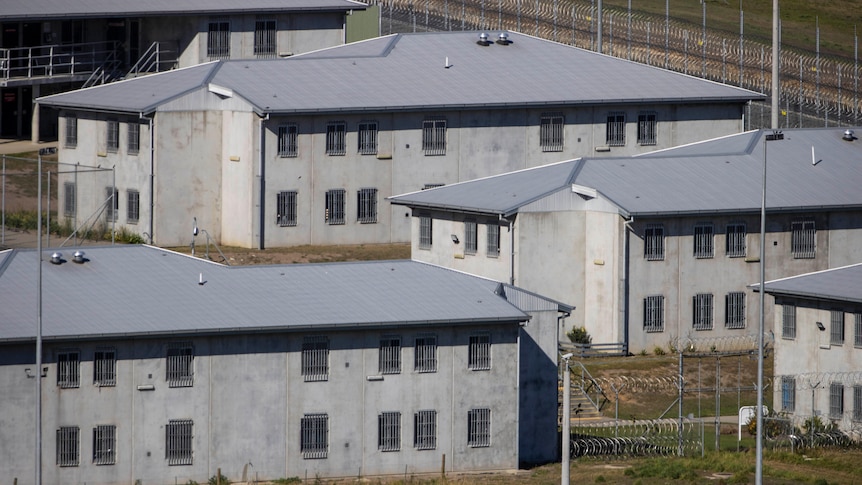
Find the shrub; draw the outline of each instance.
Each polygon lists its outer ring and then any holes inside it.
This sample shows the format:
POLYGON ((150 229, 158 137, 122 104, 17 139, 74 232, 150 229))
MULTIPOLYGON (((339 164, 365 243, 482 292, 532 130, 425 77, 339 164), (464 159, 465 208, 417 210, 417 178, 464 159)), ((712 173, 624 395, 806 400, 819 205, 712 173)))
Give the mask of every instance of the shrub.
POLYGON ((666 354, 666 352, 662 347, 658 346, 656 346, 653 351, 653 353, 657 356, 662 356, 666 354))
POLYGON ((591 344, 592 338, 584 327, 573 327, 567 334, 567 336, 572 343, 585 344, 591 344))
POLYGON ((211 477, 208 481, 208 485, 228 485, 231 483, 226 476, 220 473, 211 477))

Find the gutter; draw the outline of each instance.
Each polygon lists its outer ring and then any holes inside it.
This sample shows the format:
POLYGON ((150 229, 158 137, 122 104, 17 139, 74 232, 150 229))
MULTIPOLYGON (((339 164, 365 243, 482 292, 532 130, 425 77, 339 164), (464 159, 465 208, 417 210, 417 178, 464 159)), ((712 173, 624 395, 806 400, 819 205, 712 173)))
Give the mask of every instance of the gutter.
POLYGON ((149 244, 154 244, 154 211, 155 207, 154 200, 154 166, 155 162, 154 131, 154 117, 146 117, 143 113, 139 113, 139 119, 146 119, 148 122, 150 153, 149 189, 149 200, 150 204, 149 215, 149 244))

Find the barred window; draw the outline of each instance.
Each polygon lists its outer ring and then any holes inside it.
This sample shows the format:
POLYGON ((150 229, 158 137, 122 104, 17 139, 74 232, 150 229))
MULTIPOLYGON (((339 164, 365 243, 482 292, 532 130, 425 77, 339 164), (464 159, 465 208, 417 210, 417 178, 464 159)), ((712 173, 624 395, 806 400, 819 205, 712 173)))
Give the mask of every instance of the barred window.
POLYGON ((794 412, 795 410, 796 395, 795 378, 791 376, 783 376, 781 380, 781 390, 782 394, 781 407, 782 411, 789 412, 794 412))
POLYGON ((644 234, 644 257, 650 261, 664 259, 664 229, 662 225, 658 224, 651 224, 646 226, 644 234))
POLYGON ((103 387, 116 386, 116 350, 112 348, 100 348, 95 351, 94 356, 94 384, 103 387))
POLYGON ((166 379, 170 387, 193 387, 194 363, 194 351, 191 342, 180 342, 167 345, 166 356, 166 379))
POLYGON ((427 190, 443 186, 446 184, 440 183, 427 183, 423 185, 422 190, 427 190))
POLYGON ((740 329, 745 328, 745 292, 731 292, 726 295, 726 312, 725 327, 729 329, 740 329))
POLYGON ((78 120, 76 115, 67 115, 65 118, 65 127, 64 148, 74 148, 77 146, 78 132, 78 120))
POLYGON ((468 362, 468 368, 471 370, 489 370, 491 367, 491 343, 489 334, 471 335, 469 339, 468 362))
POLYGON ((644 299, 644 330, 649 333, 658 332, 663 332, 664 328, 664 318, 663 307, 664 297, 659 295, 655 296, 649 296, 644 299))
POLYGON ((209 21, 207 43, 207 56, 212 59, 226 59, 230 57, 230 22, 225 18, 218 18, 209 21))
POLYGON ((731 257, 744 257, 746 254, 746 225, 743 223, 734 223, 726 225, 726 256, 731 257))
POLYGON ((298 153, 298 147, 297 143, 298 133, 298 125, 295 123, 289 123, 278 126, 277 145, 278 143, 278 156, 281 158, 297 157, 298 153))
POLYGON ((110 119, 106 123, 106 128, 107 132, 106 139, 106 150, 111 153, 117 153, 119 146, 119 121, 110 119))
POLYGON ((328 415, 323 413, 305 414, 301 420, 301 425, 300 450, 304 459, 323 459, 327 458, 328 452, 328 415))
POLYGON ((297 191, 282 191, 277 194, 276 213, 278 226, 283 227, 291 227, 297 225, 297 191))
POLYGON ((378 123, 375 121, 361 121, 358 126, 358 152, 362 155, 373 155, 377 154, 378 148, 378 123))
POLYGON ((117 220, 117 216, 119 209, 119 203, 118 190, 114 187, 105 187, 105 209, 106 217, 108 222, 113 222, 117 220))
POLYGON ((641 112, 638 116, 637 137, 639 145, 656 145, 657 141, 657 118, 655 112, 641 112))
POLYGON ((499 256, 500 248, 500 226, 496 223, 492 222, 487 224, 487 257, 495 257, 499 256))
POLYGON ((276 19, 258 19, 255 21, 254 42, 254 55, 262 57, 275 57, 277 49, 276 19))
POLYGON ((76 213, 76 184, 73 182, 64 182, 64 215, 67 217, 75 217, 76 213))
POLYGON ((464 224, 465 228, 465 254, 476 254, 477 252, 478 241, 477 232, 477 225, 476 221, 471 220, 467 220, 464 224))
POLYGON ((713 330, 713 294, 697 294, 693 296, 693 328, 696 330, 713 330))
POLYGON ((473 447, 486 447, 490 446, 491 428, 491 411, 487 408, 481 408, 479 409, 472 409, 468 411, 468 424, 467 428, 468 438, 468 446, 473 447))
POLYGON ((782 307, 782 338, 796 339, 796 309, 795 305, 785 304, 782 307))
POLYGON ((423 121, 423 135, 422 142, 423 150, 425 155, 446 155, 446 133, 447 123, 445 119, 431 119, 423 121))
POLYGON ((128 131, 127 132, 127 152, 131 155, 135 155, 139 153, 140 145, 140 124, 132 122, 127 124, 128 131))
POLYGON ((166 454, 165 456, 168 461, 168 465, 193 465, 193 420, 170 420, 166 426, 166 454))
POLYGON ((401 338, 398 336, 385 336, 380 340, 379 357, 379 365, 378 369, 381 374, 399 374, 401 371, 401 338))
POLYGON ((96 465, 110 465, 115 464, 116 428, 114 425, 100 425, 93 428, 93 463, 96 465))
POLYGON ((68 350, 59 353, 57 359, 57 385, 61 388, 78 388, 80 384, 80 353, 76 350, 68 350))
POLYGON ((340 225, 345 223, 345 189, 333 189, 326 192, 325 203, 325 221, 330 225, 340 225))
POLYGON ((377 223, 377 188, 362 188, 357 193, 357 220, 361 223, 377 223))
POLYGON ((625 146, 625 113, 621 112, 612 112, 607 115, 606 130, 606 142, 608 146, 625 146))
POLYGON ((855 313, 854 316, 854 347, 862 347, 862 313, 855 313))
POLYGON ((839 382, 834 382, 830 384, 829 397, 830 398, 829 405, 829 412, 830 418, 837 419, 842 418, 844 411, 844 385, 839 382))
POLYGON ((79 427, 61 427, 57 430, 56 437, 56 465, 63 467, 77 467, 79 464, 79 427))
POLYGON ((694 256, 699 259, 712 258, 714 254, 714 230, 712 224, 697 224, 694 228, 694 256))
POLYGON ((420 224, 419 245, 419 249, 430 249, 432 245, 432 218, 429 216, 420 216, 419 220, 420 224))
POLYGON ((810 259, 815 257, 816 242, 815 235, 815 223, 812 219, 807 221, 799 221, 791 223, 791 250, 792 256, 796 259, 810 259))
POLYGON ((844 312, 839 310, 832 310, 830 313, 831 326, 830 327, 830 344, 835 345, 842 345, 845 340, 844 312))
POLYGON ((140 196, 139 191, 135 190, 127 190, 127 222, 131 224, 137 224, 139 220, 140 214, 140 196))
POLYGON ((437 414, 435 410, 421 410, 414 414, 414 448, 421 450, 425 450, 436 449, 437 414))
POLYGON ((420 335, 415 338, 414 361, 414 370, 417 372, 437 372, 437 343, 436 336, 432 335, 420 335))
POLYGON ((401 443, 401 412, 385 412, 378 415, 378 449, 383 452, 394 451, 399 451, 401 443))
POLYGON ((862 385, 853 385, 853 414, 852 419, 855 421, 862 421, 862 385))
POLYGON ((315 381, 324 381, 328 380, 329 360, 329 339, 324 336, 304 337, 302 346, 301 365, 301 373, 306 382, 315 381))
POLYGON ((326 142, 326 154, 333 156, 341 156, 346 154, 346 123, 342 121, 327 123, 326 142))
POLYGON ((562 113, 543 113, 541 117, 540 134, 540 144, 543 152, 558 152, 563 150, 564 134, 564 119, 562 113))

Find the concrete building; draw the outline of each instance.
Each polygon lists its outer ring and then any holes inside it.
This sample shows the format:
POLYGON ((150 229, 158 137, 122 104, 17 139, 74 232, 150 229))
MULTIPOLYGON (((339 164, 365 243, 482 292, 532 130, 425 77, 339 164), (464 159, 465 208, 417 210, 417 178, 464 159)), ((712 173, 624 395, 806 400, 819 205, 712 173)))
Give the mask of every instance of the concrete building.
POLYGON ((0 24, 3 30, 0 45, 0 136, 39 139, 39 125, 43 137, 49 139, 57 137, 56 111, 47 111, 41 122, 38 109, 33 113, 33 103, 38 97, 147 73, 195 65, 215 59, 249 59, 283 57, 341 44, 350 39, 346 24, 355 23, 352 30, 366 38, 378 35, 376 17, 356 23, 353 14, 361 18, 367 4, 349 0, 253 0, 242 2, 219 0, 203 2, 180 0, 165 2, 126 0, 101 0, 82 2, 59 2, 52 0, 0 0, 0 24), (362 23, 373 23, 374 31, 369 33, 362 23))
POLYGON ((230 267, 148 246, 89 247, 81 258, 71 252, 55 258, 45 251, 38 286, 36 250, 0 251, 0 420, 0 459, 6 479, 30 484, 35 468, 36 351, 37 314, 41 314, 42 354, 42 476, 45 483, 129 484, 205 481, 219 469, 231 480, 239 480, 245 471, 263 480, 284 477, 332 477, 439 472, 444 458, 446 471, 517 469, 520 463, 548 462, 557 458, 557 325, 573 308, 511 286, 418 262, 406 261, 243 267, 230 267), (37 288, 41 288, 41 313, 37 313, 37 288))
MULTIPOLYGON (((222 61, 39 99, 40 104, 59 109, 61 130, 60 163, 116 167, 116 211, 105 211, 127 230, 150 236, 155 244, 167 246, 188 244, 192 217, 221 244, 259 248, 309 244, 379 243, 409 241, 409 217, 385 201, 391 195, 594 154, 611 156, 630 155, 697 141, 706 133, 716 136, 743 131, 745 103, 763 96, 752 92, 515 33, 495 32, 489 40, 479 40, 475 31, 393 35, 278 60, 256 61, 222 61)), ((72 184, 60 201, 65 218, 79 224, 105 207, 107 181, 67 175, 60 184, 72 184)))
MULTIPOLYGON (((763 160, 767 154, 763 131, 754 131, 632 157, 583 158, 393 197, 391 203, 412 209, 412 258, 510 283, 573 304, 578 308, 566 325, 585 326, 596 343, 624 343, 631 352, 665 350, 679 339, 692 339, 707 347, 735 339, 752 345, 759 310, 746 294, 746 285, 759 280, 760 216, 763 160)), ((768 142, 766 271, 769 280, 862 261, 862 193, 858 189, 862 176, 862 143, 842 128, 785 131, 785 140, 768 142)))

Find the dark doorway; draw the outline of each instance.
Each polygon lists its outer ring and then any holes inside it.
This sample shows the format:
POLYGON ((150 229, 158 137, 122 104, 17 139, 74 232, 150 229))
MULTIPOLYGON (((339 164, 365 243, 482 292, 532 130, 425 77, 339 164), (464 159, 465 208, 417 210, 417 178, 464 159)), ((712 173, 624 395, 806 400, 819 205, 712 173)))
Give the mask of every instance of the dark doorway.
POLYGON ((127 40, 126 23, 125 19, 119 18, 121 19, 114 18, 116 19, 109 19, 107 25, 106 40, 110 42, 116 42, 117 48, 117 58, 120 62, 122 66, 128 66, 127 40))

